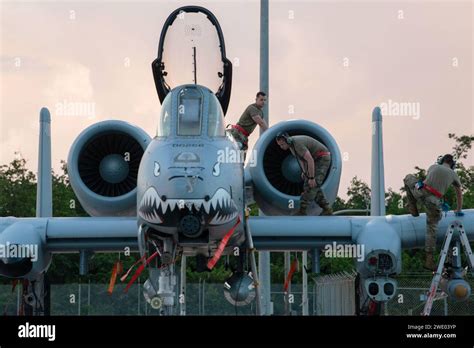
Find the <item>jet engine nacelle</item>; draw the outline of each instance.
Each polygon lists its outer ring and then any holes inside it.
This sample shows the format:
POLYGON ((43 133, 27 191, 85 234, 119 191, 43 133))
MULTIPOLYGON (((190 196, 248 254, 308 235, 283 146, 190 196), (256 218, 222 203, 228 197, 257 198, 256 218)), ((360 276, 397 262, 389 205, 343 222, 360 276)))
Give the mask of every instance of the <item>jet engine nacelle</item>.
MULTIPOLYGON (((279 132, 287 132, 290 136, 299 135, 308 135, 323 143, 329 150, 331 154, 331 166, 322 186, 326 199, 332 204, 336 199, 341 173, 341 156, 337 143, 327 130, 312 122, 304 120, 290 120, 281 122, 271 127, 260 136, 252 152, 252 157, 246 169, 247 179, 250 174, 254 187, 254 198, 261 210, 267 215, 288 215, 298 209, 304 182, 301 178, 301 169, 296 159, 289 150, 285 151, 280 148, 274 139, 279 132)), ((308 207, 308 214, 312 215, 319 214, 322 209, 314 203, 308 207)))
POLYGON ((92 216, 136 216, 136 191, 138 170, 141 159, 146 148, 151 140, 150 136, 141 129, 123 121, 112 120, 97 123, 85 129, 75 140, 70 150, 68 160, 68 173, 71 184, 75 193, 86 212, 92 216))

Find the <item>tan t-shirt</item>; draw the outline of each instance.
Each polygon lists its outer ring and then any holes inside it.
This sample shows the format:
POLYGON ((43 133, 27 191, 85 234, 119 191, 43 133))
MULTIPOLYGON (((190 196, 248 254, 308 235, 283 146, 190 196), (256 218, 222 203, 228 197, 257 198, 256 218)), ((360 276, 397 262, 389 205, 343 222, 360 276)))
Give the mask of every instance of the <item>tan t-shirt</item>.
POLYGON ((311 155, 315 158, 317 152, 321 151, 328 152, 328 148, 320 142, 313 138, 309 136, 303 135, 299 135, 297 136, 292 136, 293 143, 290 147, 291 152, 295 155, 295 151, 299 158, 303 160, 305 152, 309 151, 311 155))
POLYGON ((455 171, 448 167, 444 165, 435 164, 430 166, 427 173, 427 176, 424 182, 438 191, 443 195, 445 194, 451 184, 452 185, 459 187, 461 186, 460 180, 458 176, 455 171))
POLYGON ((261 109, 257 107, 255 103, 250 105, 245 109, 245 110, 237 123, 240 126, 246 131, 250 134, 253 132, 257 125, 257 123, 253 120, 252 116, 259 116, 263 118, 263 113, 261 109))

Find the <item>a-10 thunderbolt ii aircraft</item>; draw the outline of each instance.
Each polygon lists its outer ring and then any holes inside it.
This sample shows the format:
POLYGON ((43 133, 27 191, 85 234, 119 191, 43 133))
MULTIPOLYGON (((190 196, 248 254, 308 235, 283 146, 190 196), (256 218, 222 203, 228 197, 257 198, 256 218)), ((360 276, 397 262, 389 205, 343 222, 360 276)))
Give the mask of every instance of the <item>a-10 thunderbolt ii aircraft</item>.
MULTIPOLYGON (((326 144, 332 155, 332 165, 321 189, 332 204, 338 192, 342 161, 336 141, 327 131, 317 124, 304 120, 291 120, 274 125, 260 137, 251 153, 246 170, 236 141, 226 135, 224 116, 230 100, 232 77, 232 63, 226 58, 224 39, 219 23, 211 12, 202 7, 189 6, 176 9, 166 20, 160 38, 157 59, 151 64, 156 87, 162 105, 157 133, 153 139, 140 128, 121 121, 113 120, 96 123, 84 130, 73 143, 68 158, 68 176, 77 198, 91 217, 83 218, 51 218, 51 166, 48 110, 42 109, 41 116, 37 209, 37 218, 0 217, 0 245, 35 245, 39 248, 36 257, 1 257, 0 274, 7 277, 27 279, 25 297, 30 305, 36 308, 44 289, 35 287, 50 264, 54 253, 81 253, 81 269, 85 270, 88 258, 93 252, 120 252, 127 248, 140 251, 142 262, 149 268, 149 278, 144 285, 144 297, 165 314, 172 314, 176 304, 176 263, 184 256, 197 257, 198 270, 211 270, 220 256, 234 255, 236 248, 240 249, 239 265, 225 287, 226 297, 238 306, 255 298, 256 270, 252 249, 272 251, 307 250, 315 253, 326 245, 335 242, 341 245, 363 244, 364 256, 355 263, 361 278, 361 291, 365 298, 377 303, 383 303, 394 297, 397 289, 393 276, 401 272, 401 249, 424 246, 425 218, 408 216, 316 216, 321 209, 315 203, 309 208, 310 216, 290 216, 299 205, 299 197, 303 187, 299 165, 289 153, 280 149, 274 140, 277 133, 285 131, 291 135, 302 134, 311 136, 326 144), (256 201, 264 216, 246 217, 246 207, 256 201), (178 64, 184 60, 190 63, 189 76, 184 75, 188 70, 178 64), (181 51, 172 46, 178 41, 188 46, 181 51), (212 78, 200 77, 206 69, 212 72, 212 78), (213 36, 217 43, 211 47, 206 40, 213 36), (212 48, 218 53, 213 57, 209 57, 212 48), (200 59, 203 51, 207 59, 200 59)), ((470 240, 474 239, 474 212, 469 209, 461 219, 470 240)), ((469 284, 459 277, 451 280, 459 291, 452 291, 464 298, 470 294, 469 284)), ((455 219, 452 212, 440 221, 438 242, 442 241, 446 227, 455 219)), ((375 112, 374 125, 380 121, 380 114, 375 112)))

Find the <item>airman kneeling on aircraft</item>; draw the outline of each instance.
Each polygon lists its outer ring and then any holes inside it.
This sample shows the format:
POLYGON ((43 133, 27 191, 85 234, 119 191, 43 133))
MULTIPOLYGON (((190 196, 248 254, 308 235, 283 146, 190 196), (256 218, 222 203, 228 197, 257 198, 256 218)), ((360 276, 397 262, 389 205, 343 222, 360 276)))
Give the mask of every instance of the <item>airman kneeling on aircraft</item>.
POLYGON ((292 136, 290 137, 288 133, 284 132, 276 135, 276 141, 282 150, 290 150, 293 156, 295 156, 299 163, 302 171, 302 177, 304 180, 304 190, 300 199, 300 210, 294 215, 307 215, 307 209, 313 200, 323 209, 321 215, 332 215, 333 212, 322 191, 321 187, 328 172, 331 164, 331 156, 329 150, 325 145, 309 136, 304 135, 292 136))
POLYGON ((414 216, 419 216, 417 205, 418 202, 425 208, 427 221, 427 228, 425 242, 425 248, 426 256, 424 268, 430 270, 436 270, 436 264, 434 258, 434 254, 436 250, 437 229, 438 223, 441 219, 442 215, 442 207, 446 204, 442 202, 442 198, 448 189, 452 184, 456 192, 457 202, 456 216, 462 216, 462 195, 460 179, 454 170, 455 162, 452 155, 446 154, 438 159, 437 163, 429 167, 425 180, 420 180, 412 174, 407 175, 404 179, 404 184, 407 195, 407 207, 410 213, 414 216))
POLYGON ((259 125, 263 131, 267 130, 268 126, 264 118, 263 112, 263 108, 265 104, 266 100, 266 94, 261 91, 256 94, 256 102, 248 106, 243 113, 240 118, 237 124, 231 126, 231 129, 228 131, 236 141, 240 144, 240 149, 245 152, 248 148, 248 139, 252 132, 253 132, 257 125, 259 125))

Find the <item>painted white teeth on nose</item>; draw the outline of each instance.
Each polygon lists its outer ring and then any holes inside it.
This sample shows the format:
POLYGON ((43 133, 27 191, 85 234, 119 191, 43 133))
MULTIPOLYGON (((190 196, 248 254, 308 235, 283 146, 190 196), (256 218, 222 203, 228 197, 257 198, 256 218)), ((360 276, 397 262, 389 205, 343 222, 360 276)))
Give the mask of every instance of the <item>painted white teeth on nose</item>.
POLYGON ((164 201, 163 202, 160 198, 160 202, 162 209, 162 213, 165 214, 168 208, 168 200, 164 201))
MULTIPOLYGON (((158 213, 158 209, 163 202, 162 202, 160 197, 154 188, 150 187, 145 193, 142 199, 139 210, 139 214, 143 219, 149 222, 157 224, 162 223, 162 221, 158 213), (141 210, 145 210, 147 212, 140 211, 141 210)), ((162 206, 163 211, 166 211, 166 205, 162 206)))
POLYGON ((148 190, 147 192, 148 198, 148 202, 151 204, 153 201, 153 197, 152 190, 148 190))
POLYGON ((203 203, 204 209, 206 214, 210 214, 209 213, 211 202, 209 201, 204 201, 203 203))
POLYGON ((168 207, 169 205, 170 209, 171 212, 174 211, 174 210, 176 206, 176 202, 177 204, 176 200, 172 199, 170 200, 166 200, 169 201, 168 207))
MULTIPOLYGON (((225 189, 220 188, 215 193, 211 199, 207 201, 203 199, 197 199, 183 200, 185 203, 185 208, 190 210, 194 207, 198 212, 202 207, 206 214, 210 214, 213 210, 216 211, 216 215, 211 220, 210 224, 223 224, 228 222, 237 216, 236 207, 229 194, 225 189), (230 210, 231 212, 226 214, 223 212, 228 212, 230 210)), ((166 201, 162 201, 157 191, 151 186, 144 194, 140 207, 139 213, 142 218, 152 223, 162 223, 158 209, 164 214, 171 212, 178 208, 181 208, 178 203, 182 200, 176 199, 167 199, 166 201)))
POLYGON ((217 213, 211 221, 210 224, 212 225, 217 224, 217 219, 219 215, 219 213, 217 213))
POLYGON ((211 220, 211 224, 217 224, 218 222, 218 218, 219 220, 220 213, 217 213, 214 217, 212 221, 211 220))
POLYGON ((155 201, 155 196, 152 194, 150 194, 150 207, 152 207, 154 205, 155 201))
POLYGON ((225 207, 225 195, 222 195, 221 197, 221 201, 220 205, 223 210, 225 207))
POLYGON ((154 212, 154 222, 157 223, 161 223, 161 220, 157 212, 154 212))
POLYGON ((210 208, 214 210, 215 210, 217 206, 216 201, 216 195, 215 195, 211 198, 210 203, 210 208))
POLYGON ((220 188, 215 194, 213 198, 215 208, 217 208, 218 203, 220 206, 220 202, 222 194, 222 190, 220 188))

